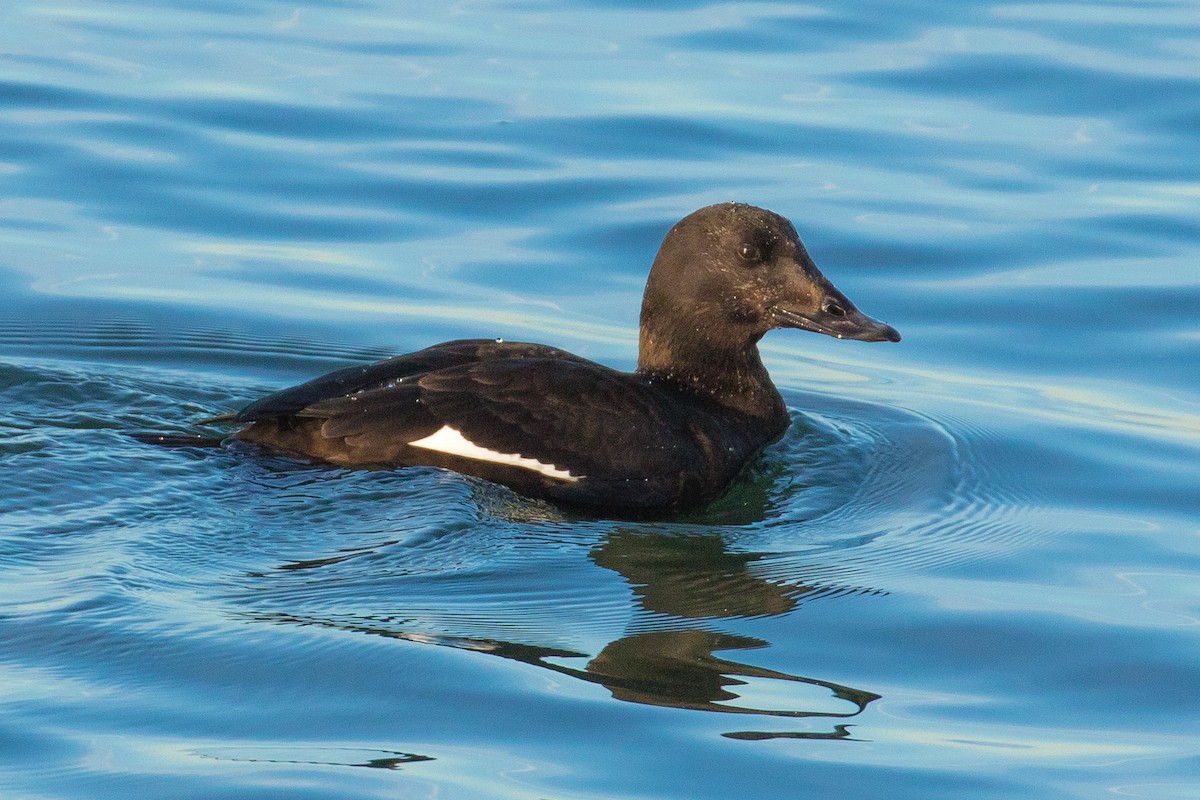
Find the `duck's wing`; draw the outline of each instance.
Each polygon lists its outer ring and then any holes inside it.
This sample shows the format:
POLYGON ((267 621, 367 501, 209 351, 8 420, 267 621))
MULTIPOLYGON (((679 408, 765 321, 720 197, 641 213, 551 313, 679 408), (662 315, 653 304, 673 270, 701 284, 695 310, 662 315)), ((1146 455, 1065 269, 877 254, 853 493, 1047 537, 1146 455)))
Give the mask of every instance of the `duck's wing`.
POLYGON ((574 475, 616 480, 658 478, 696 467, 702 456, 689 429, 695 418, 690 407, 638 378, 593 363, 539 360, 480 365, 434 373, 421 381, 422 397, 436 418, 474 444, 494 451, 514 453, 553 465, 574 475))
POLYGON ((365 365, 345 368, 266 396, 242 409, 233 419, 242 423, 269 420, 295 415, 321 402, 360 392, 386 388, 421 375, 443 369, 499 358, 553 358, 583 360, 563 351, 542 345, 487 339, 475 339, 446 342, 412 353, 365 365))
POLYGON ((315 403, 299 412, 301 416, 323 419, 321 436, 344 439, 351 447, 397 436, 406 436, 409 444, 458 458, 499 463, 506 457, 514 469, 527 469, 562 482, 566 496, 571 484, 596 486, 633 481, 678 484, 683 474, 695 474, 709 460, 696 430, 712 421, 708 414, 638 378, 577 358, 501 358, 430 371, 409 383, 380 387, 315 403))

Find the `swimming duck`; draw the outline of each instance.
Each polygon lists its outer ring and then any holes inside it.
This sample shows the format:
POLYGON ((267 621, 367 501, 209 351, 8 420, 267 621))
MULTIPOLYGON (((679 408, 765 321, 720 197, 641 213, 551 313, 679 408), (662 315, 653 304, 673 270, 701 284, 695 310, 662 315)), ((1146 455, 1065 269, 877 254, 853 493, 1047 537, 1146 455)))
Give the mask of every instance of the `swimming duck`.
POLYGON ((245 425, 234 437, 281 451, 352 467, 435 466, 503 484, 525 495, 595 512, 626 516, 659 516, 701 508, 720 496, 761 449, 782 437, 790 422, 783 400, 759 358, 758 341, 773 328, 794 328, 861 341, 900 341, 897 330, 860 312, 814 265, 791 223, 771 211, 740 203, 724 203, 700 209, 681 220, 667 234, 649 272, 641 312, 638 362, 635 372, 621 372, 547 345, 486 339, 451 341, 368 365, 342 369, 270 395, 245 407, 234 418, 245 425))

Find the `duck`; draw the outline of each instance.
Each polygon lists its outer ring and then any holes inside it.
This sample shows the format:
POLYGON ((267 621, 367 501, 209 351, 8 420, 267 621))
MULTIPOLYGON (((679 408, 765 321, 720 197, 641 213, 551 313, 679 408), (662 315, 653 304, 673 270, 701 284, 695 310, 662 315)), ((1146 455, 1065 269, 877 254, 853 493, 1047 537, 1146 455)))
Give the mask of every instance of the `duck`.
POLYGON ((685 217, 669 229, 651 266, 641 306, 637 366, 633 372, 620 371, 548 345, 495 339, 454 340, 366 365, 344 368, 263 397, 232 416, 241 427, 231 438, 273 451, 352 468, 438 467, 506 486, 523 496, 590 513, 631 518, 668 516, 702 509, 723 495, 761 450, 781 438, 791 423, 787 407, 761 360, 758 344, 767 332, 786 327, 858 341, 901 341, 896 328, 865 315, 819 271, 789 220, 763 208, 732 202, 706 206, 685 217))

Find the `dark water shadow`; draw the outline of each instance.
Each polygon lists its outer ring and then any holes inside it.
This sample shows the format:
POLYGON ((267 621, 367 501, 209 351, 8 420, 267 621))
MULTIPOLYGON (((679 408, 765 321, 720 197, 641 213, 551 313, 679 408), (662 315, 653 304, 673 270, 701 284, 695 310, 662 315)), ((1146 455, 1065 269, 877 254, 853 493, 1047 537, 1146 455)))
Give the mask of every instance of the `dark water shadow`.
POLYGON ((401 751, 369 750, 353 748, 327 748, 291 746, 247 745, 212 747, 195 752, 199 757, 216 760, 243 763, 326 766, 397 770, 408 764, 434 761, 433 757, 401 751))

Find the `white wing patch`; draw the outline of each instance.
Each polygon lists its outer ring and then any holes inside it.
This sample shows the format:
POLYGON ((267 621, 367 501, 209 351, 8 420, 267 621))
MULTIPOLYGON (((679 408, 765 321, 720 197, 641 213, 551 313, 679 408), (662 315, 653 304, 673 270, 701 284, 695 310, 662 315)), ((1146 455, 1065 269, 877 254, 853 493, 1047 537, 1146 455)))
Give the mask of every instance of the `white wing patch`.
POLYGON ((448 426, 444 426, 433 434, 418 440, 409 442, 409 446, 427 449, 461 457, 529 469, 547 476, 572 482, 580 480, 583 476, 575 476, 568 471, 551 464, 517 454, 502 453, 481 447, 469 441, 458 431, 448 426))

